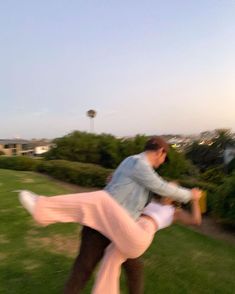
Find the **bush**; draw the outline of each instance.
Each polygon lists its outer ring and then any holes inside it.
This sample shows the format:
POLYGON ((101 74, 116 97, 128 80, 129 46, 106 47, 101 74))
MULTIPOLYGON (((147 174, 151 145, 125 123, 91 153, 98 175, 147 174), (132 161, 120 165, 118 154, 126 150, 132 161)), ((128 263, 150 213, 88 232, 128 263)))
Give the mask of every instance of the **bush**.
POLYGON ((235 158, 233 158, 229 163, 227 167, 227 172, 230 174, 234 172, 235 170, 235 158))
POLYGON ((215 216, 219 219, 221 223, 235 227, 235 174, 230 175, 232 176, 227 177, 222 185, 217 188, 214 199, 214 207, 213 212, 215 216))
POLYGON ((68 182, 84 186, 93 187, 101 187, 105 186, 107 176, 114 170, 104 168, 100 166, 92 164, 88 164, 75 162, 71 162, 63 160, 52 160, 50 161, 41 161, 37 168, 37 171, 47 174, 57 179, 68 182))
POLYGON ((211 168, 206 170, 205 172, 200 175, 202 176, 200 176, 203 181, 213 183, 218 185, 223 183, 224 180, 226 175, 225 174, 223 170, 223 167, 219 166, 217 167, 211 168))
POLYGON ((38 160, 36 160, 32 158, 24 156, 4 156, 0 157, 0 168, 6 169, 19 170, 32 171, 36 171, 37 167, 37 165, 41 162, 38 160))
POLYGON ((0 156, 5 155, 5 154, 1 149, 0 152, 0 156))
POLYGON ((93 164, 87 164, 83 163, 73 162, 62 160, 40 160, 27 157, 16 156, 14 157, 0 157, 0 168, 7 169, 27 171, 37 171, 51 176, 55 178, 63 181, 72 183, 84 186, 95 187, 101 187, 105 186, 107 176, 113 172, 113 170, 104 168, 100 166, 93 164))
POLYGON ((164 164, 158 169, 158 172, 161 176, 170 178, 177 179, 188 177, 198 177, 199 173, 197 169, 190 161, 186 159, 183 153, 180 153, 175 150, 171 148, 169 151, 168 156, 168 161, 164 164))

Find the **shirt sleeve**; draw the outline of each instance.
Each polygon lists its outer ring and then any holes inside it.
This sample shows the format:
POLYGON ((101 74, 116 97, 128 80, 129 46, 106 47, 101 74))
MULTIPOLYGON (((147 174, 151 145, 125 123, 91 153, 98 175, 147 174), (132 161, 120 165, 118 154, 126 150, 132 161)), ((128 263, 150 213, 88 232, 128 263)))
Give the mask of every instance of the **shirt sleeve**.
POLYGON ((155 172, 152 167, 147 164, 144 160, 137 160, 131 175, 132 179, 145 187, 149 190, 153 192, 162 196, 167 196, 173 198, 174 200, 186 203, 190 201, 192 196, 192 194, 191 190, 181 187, 173 185, 166 181, 155 172))

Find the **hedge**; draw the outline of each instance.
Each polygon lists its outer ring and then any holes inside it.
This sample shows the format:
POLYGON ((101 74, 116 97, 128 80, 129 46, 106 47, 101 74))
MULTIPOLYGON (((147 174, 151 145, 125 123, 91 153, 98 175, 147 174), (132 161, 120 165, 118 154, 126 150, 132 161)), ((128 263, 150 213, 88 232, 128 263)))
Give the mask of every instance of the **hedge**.
POLYGON ((101 187, 105 186, 107 176, 113 172, 113 170, 104 168, 100 166, 93 164, 89 164, 74 162, 63 160, 42 160, 28 157, 20 156, 9 157, 3 156, 5 157, 0 157, 0 168, 7 169, 27 171, 35 171, 39 172, 44 173, 62 181, 73 183, 78 185, 92 187, 101 187))
POLYGON ((32 171, 36 171, 39 163, 39 160, 36 160, 30 157, 22 156, 1 156, 0 159, 0 168, 7 169, 17 170, 32 171))
POLYGON ((215 194, 214 201, 213 213, 221 223, 231 226, 235 229, 235 173, 234 173, 229 177, 227 177, 222 185, 218 187, 218 188, 215 194))
MULTIPOLYGON (((45 160, 32 158, 28 157, 20 156, 11 157, 1 156, 0 159, 0 168, 18 170, 31 171, 35 171, 39 172, 44 173, 53 177, 60 180, 83 186, 94 187, 101 187, 105 186, 106 179, 113 171, 112 169, 108 169, 94 164, 90 164, 74 162, 63 160, 45 160)), ((208 197, 207 196, 208 211, 211 211, 213 209, 214 201, 213 202, 215 191, 217 186, 211 183, 199 182, 196 180, 184 180, 180 179, 179 182, 182 186, 189 188, 198 187, 202 189, 207 191, 208 197)))
POLYGON ((37 168, 37 171, 47 174, 57 179, 76 184, 84 186, 93 187, 103 187, 109 174, 111 174, 113 170, 104 168, 100 166, 93 164, 88 164, 75 162, 71 162, 63 160, 53 160, 49 161, 41 161, 37 168))

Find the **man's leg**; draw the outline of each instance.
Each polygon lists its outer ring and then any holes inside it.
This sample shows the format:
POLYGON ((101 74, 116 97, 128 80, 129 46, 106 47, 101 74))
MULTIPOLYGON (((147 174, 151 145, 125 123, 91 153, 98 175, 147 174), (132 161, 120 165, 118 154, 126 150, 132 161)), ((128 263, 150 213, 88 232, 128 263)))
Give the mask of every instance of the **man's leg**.
POLYGON ((110 241, 104 236, 98 232, 88 227, 84 227, 82 231, 81 237, 81 241, 80 252, 76 259, 74 263, 68 280, 65 286, 64 294, 77 294, 81 293, 95 268, 98 262, 100 261, 104 254, 105 249, 109 245, 110 241))
POLYGON ((127 285, 128 286, 129 294, 143 294, 144 292, 144 266, 143 262, 140 257, 139 258, 131 259, 127 259, 123 264, 124 269, 125 269, 127 285))

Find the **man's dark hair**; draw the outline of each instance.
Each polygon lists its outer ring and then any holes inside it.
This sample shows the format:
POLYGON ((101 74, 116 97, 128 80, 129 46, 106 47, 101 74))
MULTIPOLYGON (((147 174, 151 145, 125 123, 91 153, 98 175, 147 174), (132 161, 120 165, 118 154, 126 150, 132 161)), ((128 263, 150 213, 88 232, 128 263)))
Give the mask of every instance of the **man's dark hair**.
POLYGON ((158 136, 154 136, 150 138, 146 143, 144 150, 147 151, 156 151, 160 149, 161 148, 163 148, 164 152, 166 152, 167 153, 169 149, 169 145, 167 143, 162 137, 158 136))

